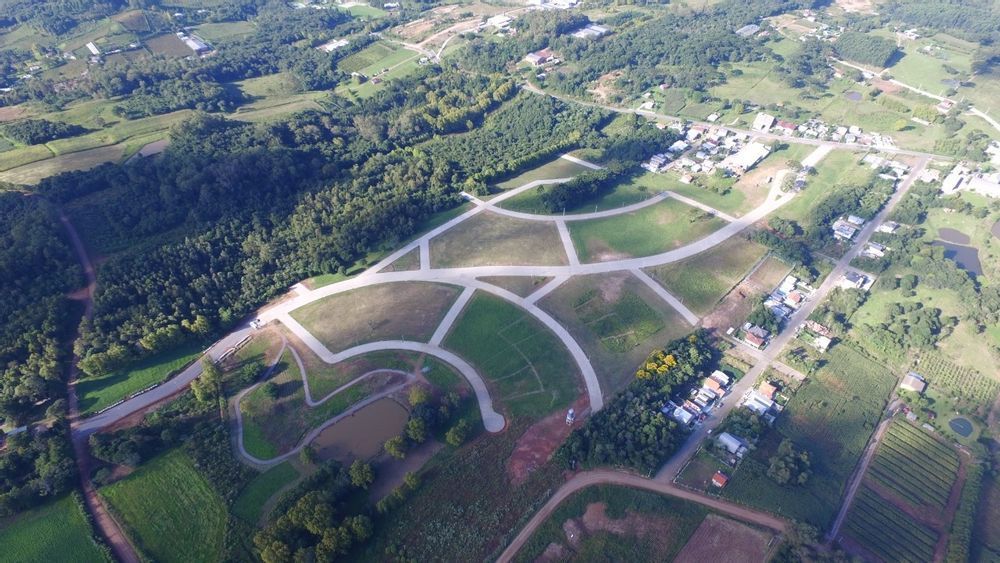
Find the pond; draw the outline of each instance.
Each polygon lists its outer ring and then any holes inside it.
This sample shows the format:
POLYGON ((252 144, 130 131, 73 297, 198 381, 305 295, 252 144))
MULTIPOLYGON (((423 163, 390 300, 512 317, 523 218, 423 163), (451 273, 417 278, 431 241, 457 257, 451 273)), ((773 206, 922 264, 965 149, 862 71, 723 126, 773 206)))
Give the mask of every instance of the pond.
POLYGON ((1000 240, 1000 220, 999 220, 992 226, 991 231, 992 235, 1000 240))
POLYGON ((940 240, 936 240, 931 243, 932 245, 944 247, 944 257, 956 262, 959 267, 977 276, 983 273, 982 266, 978 254, 978 248, 954 244, 940 240))
POLYGON ((348 463, 354 459, 369 459, 379 454, 385 441, 401 432, 408 418, 408 410, 392 398, 386 397, 375 401, 320 432, 311 444, 320 458, 324 460, 334 459, 348 463))
POLYGON ((971 242, 971 238, 963 232, 950 228, 940 228, 938 231, 938 238, 946 242, 961 245, 967 245, 971 242))
POLYGON ((956 433, 962 437, 969 437, 973 431, 973 425, 969 420, 961 417, 957 417, 950 420, 949 423, 950 428, 956 433))
POLYGON ((855 91, 849 91, 844 94, 846 98, 850 101, 856 102, 861 101, 862 97, 862 93, 855 91))

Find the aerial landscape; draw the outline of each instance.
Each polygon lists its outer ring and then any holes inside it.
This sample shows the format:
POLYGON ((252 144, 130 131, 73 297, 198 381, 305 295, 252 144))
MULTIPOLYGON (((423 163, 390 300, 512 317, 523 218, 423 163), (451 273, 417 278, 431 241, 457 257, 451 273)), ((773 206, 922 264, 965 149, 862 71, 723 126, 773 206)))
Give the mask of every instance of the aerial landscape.
POLYGON ((0 0, 0 562, 266 562, 381 561, 1000 562, 1000 2, 980 0, 0 0))

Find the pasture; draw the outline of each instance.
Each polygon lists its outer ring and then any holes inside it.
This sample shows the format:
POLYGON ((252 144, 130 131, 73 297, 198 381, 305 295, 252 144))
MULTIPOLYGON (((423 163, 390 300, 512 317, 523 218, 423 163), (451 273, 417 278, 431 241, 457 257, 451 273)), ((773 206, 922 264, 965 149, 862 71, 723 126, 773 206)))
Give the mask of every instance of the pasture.
POLYGON ((890 427, 880 444, 866 476, 898 499, 916 507, 927 507, 933 510, 944 510, 956 480, 959 467, 958 454, 950 447, 937 440, 925 431, 905 422, 896 421, 890 427))
POLYGON ((904 512, 889 504, 867 487, 863 487, 855 499, 845 524, 845 531, 866 549, 886 561, 933 561, 938 535, 935 531, 917 522, 904 512))
POLYGON ((22 513, 0 525, 0 544, 2 551, 0 558, 10 563, 24 563, 66 561, 84 563, 112 561, 92 541, 92 530, 79 506, 72 497, 67 495, 41 506, 22 513))
POLYGON ((197 25, 194 29, 195 34, 207 41, 211 43, 219 41, 242 38, 255 32, 257 27, 250 22, 244 21, 235 21, 233 22, 205 23, 197 25))
POLYGON ((128 477, 100 489, 110 508, 125 528, 133 544, 149 558, 165 562, 218 561, 222 555, 227 513, 224 501, 197 470, 188 456, 181 449, 175 449, 146 462, 128 477))
POLYGON ((569 230, 581 262, 598 262, 659 254, 679 247, 704 237, 723 226, 725 221, 673 199, 668 199, 636 211, 606 218, 583 221, 575 221, 568 224, 569 230))
POLYGON ((471 266, 510 265, 567 265, 568 261, 555 224, 550 222, 521 220, 484 212, 461 223, 430 241, 431 267, 440 268, 471 266))
POLYGON ((270 498, 283 488, 299 478, 299 472, 290 462, 286 461, 270 468, 256 476, 240 493, 233 504, 232 511, 234 515, 251 525, 256 525, 263 515, 262 511, 270 498))
POLYGON ((534 419, 567 406, 577 397, 579 390, 578 368, 561 342, 542 324, 526 312, 498 297, 477 292, 469 302, 444 340, 443 346, 454 352, 473 365, 490 386, 493 399, 498 410, 505 407, 512 416, 534 419))
POLYGON ((653 349, 687 333, 691 328, 670 305, 662 301, 650 288, 628 273, 614 273, 601 275, 573 277, 543 299, 539 305, 555 317, 581 345, 594 366, 605 392, 610 394, 624 387, 634 376, 635 367, 641 363, 653 349))
POLYGON ((388 12, 373 6, 361 4, 355 4, 346 9, 353 16, 368 19, 375 19, 386 16, 388 12))
POLYGON ((460 292, 458 287, 441 284, 422 282, 404 282, 368 286, 330 296, 306 305, 291 312, 291 316, 332 351, 338 352, 363 343, 385 340, 407 340, 427 342, 460 292))
POLYGON ((152 53, 174 58, 182 58, 193 55, 193 51, 180 39, 174 33, 168 33, 146 40, 145 45, 152 53))
POLYGON ((201 355, 202 347, 200 343, 190 343, 150 357, 127 369, 118 371, 104 376, 81 378, 76 386, 81 412, 85 415, 94 413, 154 384, 164 381, 194 361, 201 355))
POLYGON ((733 237, 705 252, 682 261, 651 268, 647 272, 696 314, 705 315, 737 284, 748 274, 750 270, 766 253, 767 249, 742 237, 733 237))

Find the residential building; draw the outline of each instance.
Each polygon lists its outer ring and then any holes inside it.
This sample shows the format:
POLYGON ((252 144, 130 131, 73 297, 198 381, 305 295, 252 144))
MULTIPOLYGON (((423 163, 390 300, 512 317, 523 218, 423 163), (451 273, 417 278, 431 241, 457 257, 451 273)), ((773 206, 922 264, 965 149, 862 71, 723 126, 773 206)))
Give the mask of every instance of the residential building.
POLYGON ((893 221, 886 221, 877 227, 877 232, 891 234, 895 232, 899 228, 899 224, 893 221))
POLYGON ((927 384, 924 378, 920 374, 910 371, 903 379, 900 385, 900 389, 913 392, 920 394, 923 393, 926 388, 927 384))
POLYGON ((745 397, 742 405, 756 414, 762 416, 768 413, 773 408, 774 404, 773 400, 761 394, 756 390, 751 390, 745 397))
POLYGON ((791 135, 795 132, 796 128, 795 124, 785 120, 778 120, 775 125, 776 130, 780 133, 787 136, 791 135))
POLYGON ((730 383, 731 379, 729 375, 719 370, 715 370, 709 377, 714 380, 721 384, 723 387, 727 387, 730 383))
POLYGON ((534 66, 541 66, 552 61, 554 58, 554 54, 552 50, 548 48, 546 48, 529 54, 523 59, 534 66))
POLYGON ((756 131, 765 132, 769 131, 775 122, 775 117, 764 113, 758 113, 751 127, 752 130, 756 131))
POLYGON ((720 471, 716 471, 711 480, 712 485, 716 487, 721 488, 725 487, 728 482, 729 477, 720 471))
POLYGON ((716 441, 722 447, 729 453, 739 455, 741 452, 746 450, 746 446, 743 441, 743 440, 727 432, 723 432, 717 436, 716 441))
POLYGON ((764 381, 758 386, 757 391, 760 395, 768 399, 769 400, 773 400, 778 390, 778 389, 775 385, 768 381, 764 381))
POLYGON ((838 287, 846 289, 864 289, 868 281, 867 277, 854 271, 847 271, 838 283, 838 287))
POLYGON ((829 348, 832 343, 832 339, 827 336, 819 335, 814 338, 812 344, 815 349, 824 354, 829 348))

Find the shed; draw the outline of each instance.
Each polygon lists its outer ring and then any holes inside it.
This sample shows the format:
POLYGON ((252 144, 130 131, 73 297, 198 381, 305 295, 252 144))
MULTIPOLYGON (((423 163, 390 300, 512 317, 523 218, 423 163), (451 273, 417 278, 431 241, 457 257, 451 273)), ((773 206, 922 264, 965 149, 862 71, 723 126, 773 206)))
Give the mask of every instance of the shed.
POLYGON ((730 453, 737 454, 741 449, 745 447, 743 441, 739 438, 727 432, 723 432, 717 436, 717 442, 730 453))

